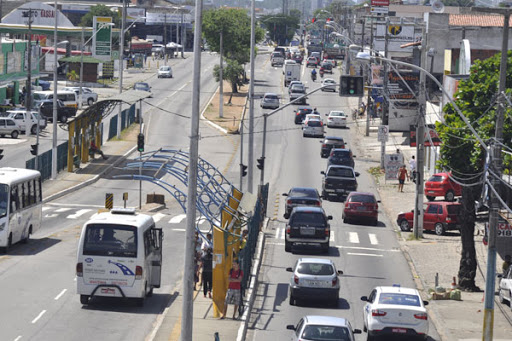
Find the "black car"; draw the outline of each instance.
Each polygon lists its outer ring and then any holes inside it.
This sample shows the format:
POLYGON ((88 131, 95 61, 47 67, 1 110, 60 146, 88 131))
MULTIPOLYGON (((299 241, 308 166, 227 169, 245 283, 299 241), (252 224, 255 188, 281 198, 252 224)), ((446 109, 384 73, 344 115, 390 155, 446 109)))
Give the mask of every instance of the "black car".
POLYGON ((292 187, 288 193, 282 193, 283 196, 287 197, 285 207, 285 211, 284 218, 288 219, 293 208, 300 206, 314 206, 319 207, 322 205, 322 201, 318 192, 315 188, 299 187, 292 187))
MULTIPOLYGON (((61 100, 57 100, 57 118, 59 122, 65 123, 69 117, 73 117, 76 115, 77 109, 76 107, 69 107, 65 105, 61 100)), ((40 111, 41 115, 49 121, 53 121, 53 99, 49 100, 43 100, 40 105, 40 111)))
POLYGON ((307 114, 309 114, 313 113, 313 108, 312 108, 308 106, 301 106, 296 110, 295 111, 295 118, 294 120, 295 124, 302 124, 302 123, 305 118, 307 114))
POLYGON ((331 165, 340 165, 347 166, 353 168, 354 168, 355 163, 353 158, 355 157, 350 149, 333 148, 330 153, 330 154, 328 158, 328 166, 331 165))
POLYGON ((354 172, 353 168, 345 166, 340 166, 332 165, 328 166, 327 170, 320 173, 324 175, 322 183, 322 197, 328 200, 332 197, 336 198, 343 198, 347 196, 350 192, 357 191, 358 184, 356 177, 359 176, 359 172, 354 172))
POLYGON ((328 221, 332 220, 332 216, 327 216, 322 207, 297 207, 292 210, 285 231, 285 251, 290 253, 294 244, 308 245, 313 244, 319 244, 323 251, 327 253, 329 249, 330 231, 330 225, 328 221))
POLYGON ((322 69, 323 69, 325 73, 329 73, 331 74, 333 73, 332 68, 333 68, 332 64, 327 62, 322 62, 324 63, 320 63, 322 64, 320 65, 322 69))
POLYGON ((330 155, 331 149, 336 148, 345 148, 345 143, 343 138, 342 137, 338 137, 328 136, 329 137, 325 137, 323 141, 320 142, 322 143, 321 150, 321 156, 322 158, 326 158, 330 155))

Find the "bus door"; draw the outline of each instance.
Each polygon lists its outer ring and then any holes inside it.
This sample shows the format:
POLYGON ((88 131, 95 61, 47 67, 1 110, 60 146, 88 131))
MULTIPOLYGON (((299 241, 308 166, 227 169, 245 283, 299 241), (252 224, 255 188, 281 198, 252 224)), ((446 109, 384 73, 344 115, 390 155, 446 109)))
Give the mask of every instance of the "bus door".
POLYGON ((152 228, 153 236, 154 247, 153 249, 154 255, 151 262, 151 276, 150 281, 152 286, 156 288, 160 288, 161 280, 162 255, 162 250, 163 232, 161 228, 152 228))

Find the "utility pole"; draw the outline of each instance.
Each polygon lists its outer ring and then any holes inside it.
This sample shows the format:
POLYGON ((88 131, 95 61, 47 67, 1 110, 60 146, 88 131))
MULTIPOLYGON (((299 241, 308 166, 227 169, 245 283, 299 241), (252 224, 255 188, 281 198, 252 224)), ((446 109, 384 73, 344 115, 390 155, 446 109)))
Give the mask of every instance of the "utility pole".
MULTIPOLYGON (((29 122, 31 122, 30 118, 32 114, 31 112, 32 106, 31 76, 32 62, 32 43, 31 43, 32 13, 33 9, 29 8, 28 30, 27 51, 27 75, 25 100, 26 114, 26 127, 25 127, 27 137, 31 132, 31 126, 29 122)), ((36 146, 35 165, 35 169, 38 170, 39 168, 39 162, 38 158, 39 150, 39 118, 37 118, 36 126, 37 128, 36 135, 37 139, 36 146)))
MULTIPOLYGON (((370 110, 371 93, 372 89, 368 87, 367 108, 367 112, 366 131, 365 136, 369 136, 370 126, 370 113, 369 108, 370 110)), ((370 16, 371 23, 370 42, 370 55, 372 54, 373 48, 373 18, 374 17, 370 16)), ((371 65, 370 68, 368 78, 368 84, 371 88, 371 78, 372 74, 371 65)))
POLYGON ((54 8, 55 17, 54 34, 54 59, 53 82, 53 110, 52 114, 53 124, 52 147, 52 155, 51 176, 51 180, 56 179, 57 175, 57 120, 58 116, 57 107, 57 99, 58 77, 58 58, 57 51, 58 29, 57 1, 55 1, 54 8))
MULTIPOLYGON (((495 142, 492 147, 491 167, 496 176, 492 178, 491 183, 494 189, 499 189, 502 172, 502 152, 501 144, 503 140, 504 109, 505 101, 504 94, 506 82, 509 30, 509 22, 512 10, 505 8, 472 8, 472 12, 483 12, 500 14, 504 16, 503 32, 499 80, 495 137, 495 142)), ((491 203, 489 213, 489 225, 488 248, 485 295, 484 302, 483 341, 493 341, 494 314, 494 299, 495 287, 496 265, 496 233, 498 225, 500 203, 498 197, 491 190, 491 203)))
POLYGON ((186 208, 187 206, 185 249, 183 291, 181 330, 180 341, 186 341, 193 340, 193 306, 194 282, 194 264, 195 242, 194 234, 195 230, 196 216, 197 185, 198 163, 199 126, 200 104, 201 58, 202 28, 202 0, 197 0, 195 6, 194 54, 194 60, 192 92, 192 110, 190 134, 189 157, 189 171, 186 208))
MULTIPOLYGON (((389 68, 388 63, 384 63, 384 68, 383 91, 383 108, 381 121, 381 125, 387 126, 389 121, 388 122, 389 112, 389 97, 385 95, 388 91, 389 72, 389 68)), ((388 33, 389 27, 389 17, 386 17, 385 38, 385 58, 389 59, 388 47, 389 41, 389 37, 388 33)), ((381 168, 384 168, 384 161, 386 149, 386 143, 384 139, 382 139, 381 146, 381 168)))
POLYGON ((80 80, 79 95, 79 99, 78 108, 81 109, 83 104, 83 91, 82 87, 83 77, 83 57, 85 49, 84 43, 85 45, 84 32, 85 28, 86 27, 82 26, 81 35, 81 55, 80 80))
POLYGON ((181 11, 181 46, 182 44, 181 53, 181 57, 184 58, 184 53, 186 38, 186 31, 184 23, 184 17, 183 8, 181 11))
POLYGON ((253 185, 254 163, 254 91, 255 69, 255 55, 254 51, 255 47, 255 0, 251 0, 251 31, 250 54, 250 75, 249 98, 249 139, 248 162, 248 182, 247 191, 253 193, 253 185))
POLYGON ((220 59, 219 78, 220 82, 219 87, 219 117, 223 119, 223 30, 221 30, 220 35, 220 59))
MULTIPOLYGON (((120 37, 119 48, 119 93, 121 94, 123 90, 123 64, 124 42, 124 36, 126 16, 126 12, 127 0, 123 0, 122 13, 122 17, 120 37)), ((121 122, 122 114, 121 116, 122 108, 122 104, 119 104, 119 108, 117 120, 117 138, 121 138, 121 122)))
MULTIPOLYGON (((423 215, 424 217, 423 205, 424 187, 423 189, 424 177, 424 163, 425 125, 426 103, 426 76, 425 72, 420 72, 419 93, 418 100, 419 104, 418 109, 418 117, 416 131, 416 157, 417 161, 416 174, 416 189, 414 213, 413 226, 413 231, 414 237, 418 239, 423 237, 423 215)), ((427 61, 428 42, 425 26, 422 29, 421 56, 421 63, 420 67, 425 68, 427 61)))

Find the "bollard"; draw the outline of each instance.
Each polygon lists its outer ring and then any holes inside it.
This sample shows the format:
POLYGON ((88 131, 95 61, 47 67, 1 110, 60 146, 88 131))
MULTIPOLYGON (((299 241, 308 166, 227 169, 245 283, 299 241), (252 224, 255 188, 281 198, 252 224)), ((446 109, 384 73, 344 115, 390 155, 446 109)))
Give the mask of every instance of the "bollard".
POLYGON ((437 288, 439 284, 439 276, 437 272, 435 275, 435 284, 434 288, 437 288))
POLYGON ((219 333, 217 332, 215 332, 214 335, 214 341, 220 341, 219 333))

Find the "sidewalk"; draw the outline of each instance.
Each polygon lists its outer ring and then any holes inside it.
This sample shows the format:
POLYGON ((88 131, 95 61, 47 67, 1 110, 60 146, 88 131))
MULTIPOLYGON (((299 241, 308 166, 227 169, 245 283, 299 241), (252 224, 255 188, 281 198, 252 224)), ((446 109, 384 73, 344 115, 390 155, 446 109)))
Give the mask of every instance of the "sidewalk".
MULTIPOLYGON (((393 228, 396 232, 401 248, 409 263, 419 290, 423 292, 425 299, 428 295, 428 290, 435 288, 435 275, 439 274, 439 285, 450 289, 453 276, 457 277, 460 261, 461 241, 459 232, 448 233, 444 236, 438 236, 432 233, 423 233, 423 240, 415 240, 411 239, 412 232, 401 232, 399 228, 394 221, 399 213, 414 207, 415 190, 414 183, 406 182, 403 193, 397 192, 397 181, 391 181, 385 182, 383 175, 376 177, 376 185, 382 202, 381 207, 394 224, 393 228)), ((468 292, 462 292, 462 301, 446 300, 431 300, 427 307, 429 314, 443 341, 462 340, 482 340, 484 300, 484 291, 476 293, 468 292)), ((378 167, 380 162, 380 142, 378 142, 376 129, 370 129, 370 136, 365 137, 366 117, 357 120, 355 127, 358 138, 354 142, 357 146, 358 152, 363 158, 374 162, 373 167, 378 167)), ((494 340, 512 340, 512 327, 503 313, 511 318, 510 307, 499 303, 496 296, 495 302, 494 325, 494 340)), ((484 290, 487 256, 487 249, 482 242, 482 236, 476 236, 475 241, 478 267, 476 277, 476 285, 484 290)), ((386 153, 394 153, 398 147, 404 155, 405 164, 416 152, 415 147, 409 147, 402 133, 390 133, 390 138, 386 146, 386 153)), ((497 268, 501 263, 498 256, 497 268)))

